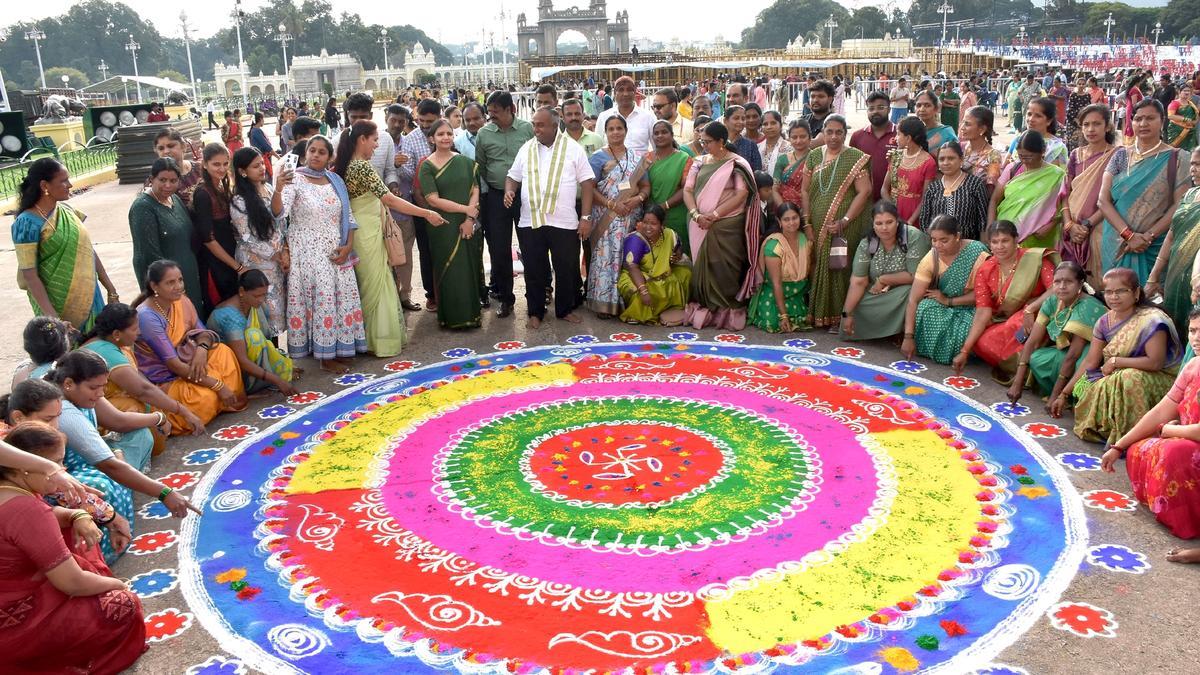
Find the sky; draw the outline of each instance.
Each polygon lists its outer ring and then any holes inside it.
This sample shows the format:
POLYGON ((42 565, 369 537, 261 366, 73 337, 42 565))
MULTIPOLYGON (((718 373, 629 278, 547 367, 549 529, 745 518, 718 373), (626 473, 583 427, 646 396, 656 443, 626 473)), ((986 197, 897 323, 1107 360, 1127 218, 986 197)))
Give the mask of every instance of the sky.
MULTIPOLYGON (((452 15, 443 3, 429 2, 397 3, 369 1, 330 0, 336 15, 344 11, 357 12, 367 24, 411 24, 443 43, 458 43, 477 40, 484 25, 496 26, 500 0, 458 0, 452 15), (475 13, 476 19, 457 20, 475 13)), ((620 9, 629 12, 632 36, 649 36, 667 43, 672 37, 703 41, 713 40, 719 32, 727 40, 739 40, 741 31, 751 25, 759 12, 771 4, 773 0, 739 0, 736 15, 745 20, 727 20, 719 27, 714 24, 709 11, 702 11, 704 4, 610 0, 607 4, 610 21, 620 9)), ((228 24, 228 12, 232 12, 234 0, 208 0, 201 4, 176 0, 122 0, 129 6, 153 23, 162 35, 180 36, 179 11, 186 9, 194 35, 209 36, 228 24)), ((40 0, 27 3, 7 3, 5 21, 35 20, 65 13, 73 0, 40 0)), ((506 21, 508 38, 515 43, 516 14, 523 11, 531 23, 536 21, 538 0, 510 0, 503 3, 505 11, 512 16, 506 21)), ((555 8, 587 7, 590 0, 555 0, 555 8)), ((268 4, 266 0, 244 0, 243 7, 250 12, 268 4)), ((842 3, 848 6, 869 0, 842 3)))

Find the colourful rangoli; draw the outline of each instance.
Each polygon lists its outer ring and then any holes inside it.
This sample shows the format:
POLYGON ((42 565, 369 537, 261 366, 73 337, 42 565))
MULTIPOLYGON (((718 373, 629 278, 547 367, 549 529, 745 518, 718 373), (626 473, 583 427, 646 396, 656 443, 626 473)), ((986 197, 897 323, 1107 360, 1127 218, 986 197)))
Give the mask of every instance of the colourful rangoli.
POLYGON ((798 668, 822 671, 961 670, 985 665, 1051 607, 1083 559, 1084 521, 1061 467, 1007 423, 954 391, 901 372, 791 349, 691 342, 599 344, 537 348, 468 357, 398 373, 324 400, 246 442, 223 458, 196 489, 207 513, 182 531, 183 587, 198 620, 247 665, 271 672, 368 672, 452 669, 468 672, 701 672, 798 668))

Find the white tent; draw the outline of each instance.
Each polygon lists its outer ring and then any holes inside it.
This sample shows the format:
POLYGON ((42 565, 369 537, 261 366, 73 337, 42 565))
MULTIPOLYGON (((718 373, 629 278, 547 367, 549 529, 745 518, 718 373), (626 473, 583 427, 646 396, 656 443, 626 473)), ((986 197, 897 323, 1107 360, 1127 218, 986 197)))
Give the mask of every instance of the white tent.
POLYGON ((119 75, 110 77, 99 82, 81 88, 82 92, 108 94, 124 91, 127 84, 139 83, 144 86, 161 89, 167 91, 176 91, 187 94, 191 91, 191 85, 178 83, 168 79, 158 77, 144 76, 119 75))

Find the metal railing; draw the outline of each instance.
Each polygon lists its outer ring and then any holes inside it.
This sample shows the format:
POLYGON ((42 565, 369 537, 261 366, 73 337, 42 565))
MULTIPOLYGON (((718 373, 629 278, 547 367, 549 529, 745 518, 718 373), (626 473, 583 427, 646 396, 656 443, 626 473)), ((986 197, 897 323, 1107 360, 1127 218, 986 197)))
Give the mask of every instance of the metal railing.
MULTIPOLYGON (((104 143, 90 146, 82 149, 60 153, 57 157, 66 167, 72 178, 116 167, 117 149, 115 143, 104 143)), ((8 199, 19 193, 21 183, 24 179, 32 162, 44 156, 55 156, 55 152, 47 148, 38 148, 27 155, 27 160, 0 166, 0 199, 8 199)))

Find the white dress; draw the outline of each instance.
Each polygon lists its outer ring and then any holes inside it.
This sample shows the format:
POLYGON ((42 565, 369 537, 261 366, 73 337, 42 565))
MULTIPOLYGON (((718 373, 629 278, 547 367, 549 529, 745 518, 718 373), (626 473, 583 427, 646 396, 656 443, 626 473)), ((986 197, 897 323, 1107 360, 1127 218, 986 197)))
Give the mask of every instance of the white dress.
POLYGON ((299 176, 284 188, 282 199, 285 215, 291 215, 286 237, 292 256, 287 286, 288 352, 294 358, 310 355, 318 359, 347 358, 366 352, 367 345, 359 292, 353 267, 338 267, 329 257, 340 244, 341 202, 332 185, 316 185, 299 176))
MULTIPOLYGON (((231 201, 230 216, 237 240, 235 259, 240 265, 264 272, 270 284, 264 309, 270 324, 269 328, 272 336, 283 334, 286 328, 286 298, 287 282, 276 257, 284 248, 284 219, 278 219, 271 237, 266 240, 259 239, 250 229, 244 198, 236 195, 231 201)), ((263 198, 269 207, 273 194, 273 185, 266 184, 266 193, 263 198)))

